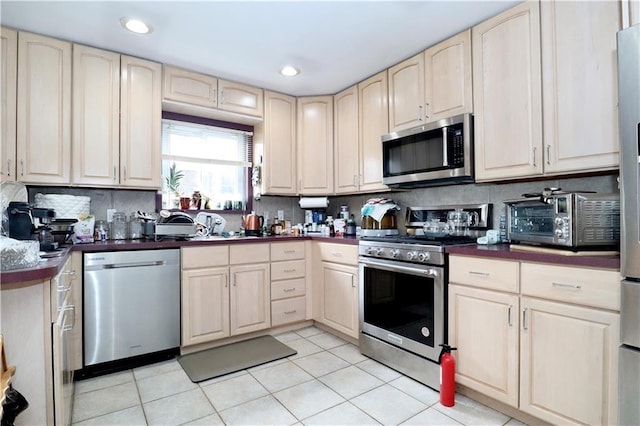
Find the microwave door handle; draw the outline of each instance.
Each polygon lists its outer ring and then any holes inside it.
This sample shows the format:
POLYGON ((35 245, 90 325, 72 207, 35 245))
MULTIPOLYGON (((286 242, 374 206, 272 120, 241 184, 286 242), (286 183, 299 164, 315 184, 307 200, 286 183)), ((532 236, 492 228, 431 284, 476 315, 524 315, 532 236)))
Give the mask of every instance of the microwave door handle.
POLYGON ((443 167, 448 167, 448 130, 447 126, 442 128, 443 136, 443 167))

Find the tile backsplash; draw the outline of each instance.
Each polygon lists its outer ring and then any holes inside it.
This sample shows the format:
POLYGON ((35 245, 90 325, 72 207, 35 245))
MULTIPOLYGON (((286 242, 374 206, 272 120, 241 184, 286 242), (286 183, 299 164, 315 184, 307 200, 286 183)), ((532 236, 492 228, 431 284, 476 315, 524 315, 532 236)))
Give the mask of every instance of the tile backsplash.
MULTIPOLYGON (((493 203, 493 228, 497 229, 504 200, 520 198, 523 193, 540 191, 546 187, 559 187, 565 190, 589 190, 603 193, 618 191, 617 174, 608 175, 512 183, 490 183, 458 185, 415 189, 411 190, 385 193, 330 197, 330 203, 327 214, 337 217, 341 205, 348 205, 351 213, 355 216, 357 224, 360 225, 360 208, 371 197, 382 196, 390 198, 400 205, 401 210, 398 214, 400 232, 404 231, 404 214, 406 206, 428 207, 441 205, 460 204, 493 203)), ((30 202, 38 192, 89 196, 91 200, 90 208, 97 220, 106 220, 107 210, 112 208, 129 214, 138 210, 151 212, 156 210, 156 191, 108 189, 29 186, 28 189, 30 202)), ((264 196, 253 202, 253 208, 259 216, 267 214, 271 221, 276 215, 278 210, 283 210, 285 218, 291 220, 293 224, 304 222, 304 210, 298 206, 298 197, 264 196)), ((219 212, 227 220, 226 231, 240 230, 242 219, 240 214, 219 212)))

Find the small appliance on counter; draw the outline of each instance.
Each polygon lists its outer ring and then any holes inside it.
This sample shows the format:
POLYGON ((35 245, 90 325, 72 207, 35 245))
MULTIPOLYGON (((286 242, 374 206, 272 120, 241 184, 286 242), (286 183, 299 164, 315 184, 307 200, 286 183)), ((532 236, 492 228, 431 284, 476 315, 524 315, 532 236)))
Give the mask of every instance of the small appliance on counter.
POLYGON ((246 236, 260 236, 262 231, 261 231, 264 224, 264 217, 256 215, 254 211, 252 211, 251 214, 247 215, 242 220, 243 225, 246 236))
POLYGON ((597 193, 586 191, 563 191, 559 188, 547 188, 539 193, 524 194, 522 199, 504 201, 507 206, 507 238, 512 243, 553 246, 572 249, 615 248, 620 244, 620 196, 616 193, 597 193))
POLYGON ((450 236, 464 236, 476 238, 484 236, 491 224, 492 204, 487 203, 483 204, 445 205, 426 207, 406 207, 405 224, 407 234, 435 239, 450 236))
POLYGON ((361 235, 364 236, 377 237, 398 235, 396 212, 401 208, 392 200, 385 198, 370 198, 361 209, 362 220, 361 235))
POLYGON ((32 240, 37 238, 40 242, 40 250, 47 251, 55 250, 57 246, 51 231, 50 225, 55 217, 55 210, 46 208, 34 208, 29 203, 23 202, 10 202, 7 211, 9 219, 9 237, 19 240, 32 240), (43 225, 36 228, 36 220, 43 225))

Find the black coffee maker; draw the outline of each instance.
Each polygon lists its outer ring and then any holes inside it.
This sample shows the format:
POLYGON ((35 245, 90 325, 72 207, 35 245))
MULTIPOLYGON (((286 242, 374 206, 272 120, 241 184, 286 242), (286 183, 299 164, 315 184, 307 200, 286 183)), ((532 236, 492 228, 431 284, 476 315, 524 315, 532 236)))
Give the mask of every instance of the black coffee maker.
MULTIPOLYGON (((36 229, 34 223, 34 218, 38 218, 46 229, 55 217, 55 210, 46 208, 35 208, 26 202, 10 202, 7 210, 9 221, 9 237, 18 240, 26 240, 37 239, 35 235, 36 229)), ((43 250, 50 250, 54 247, 42 247, 43 250)))

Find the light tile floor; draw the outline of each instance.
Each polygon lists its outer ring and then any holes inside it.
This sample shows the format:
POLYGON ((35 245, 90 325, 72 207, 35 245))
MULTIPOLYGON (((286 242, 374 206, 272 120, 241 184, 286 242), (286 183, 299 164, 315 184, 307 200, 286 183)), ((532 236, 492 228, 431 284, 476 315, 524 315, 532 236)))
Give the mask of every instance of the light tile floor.
POLYGON ((298 355, 196 384, 192 383, 177 361, 173 360, 77 382, 73 413, 73 423, 77 425, 255 425, 289 425, 293 424, 316 425, 370 425, 374 424, 439 425, 522 425, 518 421, 458 394, 455 406, 448 408, 439 404, 439 393, 383 365, 360 354, 357 347, 314 326, 274 336, 299 352, 298 355))

